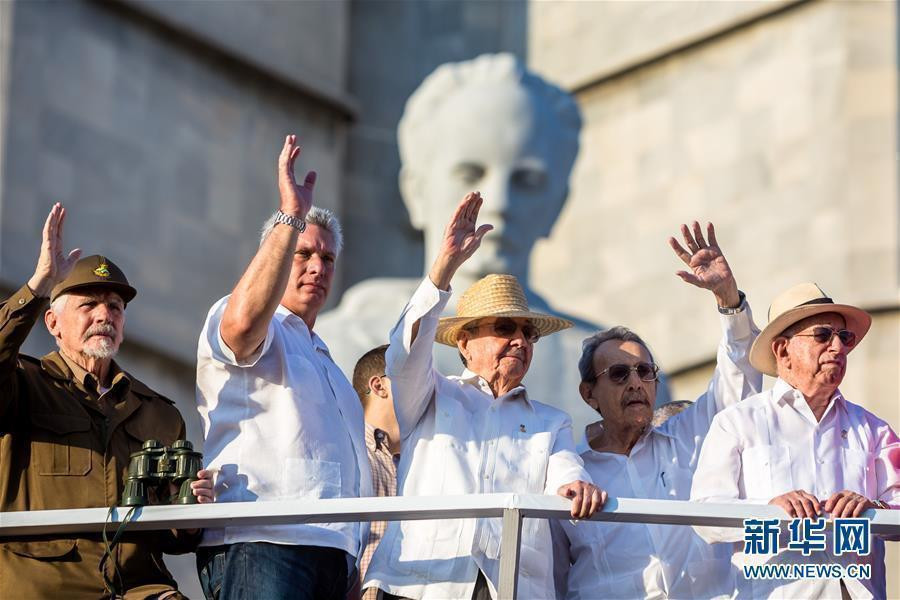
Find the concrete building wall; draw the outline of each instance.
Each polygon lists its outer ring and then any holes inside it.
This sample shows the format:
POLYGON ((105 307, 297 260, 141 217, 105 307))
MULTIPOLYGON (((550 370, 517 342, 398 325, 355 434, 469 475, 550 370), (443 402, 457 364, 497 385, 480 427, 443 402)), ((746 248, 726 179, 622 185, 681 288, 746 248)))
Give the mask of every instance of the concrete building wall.
MULTIPOLYGON (((199 328, 211 303, 230 290, 256 249, 260 224, 278 207, 274 165, 285 132, 298 132, 305 150, 296 170, 315 168, 319 174, 316 203, 340 210, 340 175, 345 155, 346 115, 280 79, 271 76, 119 4, 83 2, 20 2, 13 4, 5 104, 9 116, 0 135, 4 155, 0 211, 0 282, 10 288, 22 283, 32 271, 37 254, 41 227, 52 202, 59 201, 69 208, 65 243, 89 253, 108 253, 128 274, 140 293, 129 311, 129 338, 166 357, 193 365, 199 328)), ((323 31, 319 41, 326 55, 331 44, 346 44, 323 31)))
POLYGON ((586 121, 569 201, 550 239, 540 247, 534 262, 537 285, 576 313, 633 326, 649 338, 666 369, 676 372, 711 357, 718 337, 713 306, 704 293, 683 284, 673 273, 682 266, 666 244, 667 237, 678 233, 678 224, 696 219, 713 221, 739 282, 756 309, 757 321, 764 325, 769 301, 781 289, 803 280, 815 280, 834 297, 870 308, 897 307, 896 62, 894 8, 889 4, 809 2, 686 50, 662 56, 641 68, 599 81, 577 93, 586 121), (582 269, 558 268, 577 256, 582 269))

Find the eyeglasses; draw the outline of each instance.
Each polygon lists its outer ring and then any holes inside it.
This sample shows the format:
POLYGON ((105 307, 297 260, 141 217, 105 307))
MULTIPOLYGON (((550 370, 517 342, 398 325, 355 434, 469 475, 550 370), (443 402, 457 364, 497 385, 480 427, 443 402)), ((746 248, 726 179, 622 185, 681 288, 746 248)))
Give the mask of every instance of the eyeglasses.
POLYGON ((495 321, 490 323, 480 323, 474 326, 465 328, 469 331, 474 331, 484 327, 491 326, 495 335, 503 338, 512 339, 521 327, 523 337, 530 343, 534 345, 540 338, 540 333, 536 326, 529 323, 520 323, 510 318, 500 318, 495 321))
POLYGON ((653 363, 641 362, 633 366, 623 364, 616 364, 612 365, 598 374, 594 377, 595 381, 603 375, 608 373, 610 379, 613 383, 620 384, 624 383, 629 377, 632 371, 636 372, 640 380, 648 382, 657 380, 659 367, 653 363))
POLYGON ((813 337, 816 342, 821 344, 830 343, 834 336, 837 335, 843 345, 849 347, 855 346, 857 340, 855 332, 845 329, 837 330, 831 327, 822 326, 813 328, 812 333, 798 333, 789 337, 813 337))

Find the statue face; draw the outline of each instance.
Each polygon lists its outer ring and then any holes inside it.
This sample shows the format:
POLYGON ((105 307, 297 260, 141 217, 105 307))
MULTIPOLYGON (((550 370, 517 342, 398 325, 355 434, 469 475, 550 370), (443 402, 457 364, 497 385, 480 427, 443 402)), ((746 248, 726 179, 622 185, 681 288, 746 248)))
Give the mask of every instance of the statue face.
POLYGON ((404 195, 415 225, 424 230, 428 264, 436 254, 446 221, 466 192, 479 190, 484 198, 478 221, 495 226, 484 239, 479 250, 458 271, 474 279, 492 273, 527 274, 530 250, 537 240, 548 235, 565 199, 570 166, 554 154, 554 127, 558 127, 556 115, 526 88, 516 83, 468 85, 457 90, 438 108, 431 131, 423 132, 422 145, 430 144, 421 172, 404 171, 402 178, 404 195))

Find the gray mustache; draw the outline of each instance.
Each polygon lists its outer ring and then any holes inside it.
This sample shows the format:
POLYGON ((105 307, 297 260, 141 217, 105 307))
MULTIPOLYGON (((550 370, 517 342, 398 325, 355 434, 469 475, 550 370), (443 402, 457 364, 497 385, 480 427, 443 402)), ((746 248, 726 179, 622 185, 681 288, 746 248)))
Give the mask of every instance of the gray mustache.
POLYGON ((85 341, 89 338, 96 335, 105 335, 114 338, 116 334, 116 330, 113 326, 106 324, 98 324, 90 327, 84 335, 82 341, 85 341))

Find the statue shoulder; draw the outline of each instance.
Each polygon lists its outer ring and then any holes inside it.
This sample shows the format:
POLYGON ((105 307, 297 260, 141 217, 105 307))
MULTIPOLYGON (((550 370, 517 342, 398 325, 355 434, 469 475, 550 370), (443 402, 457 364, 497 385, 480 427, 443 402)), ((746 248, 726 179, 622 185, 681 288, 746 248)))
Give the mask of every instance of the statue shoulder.
POLYGON ((563 318, 573 322, 573 328, 562 332, 566 337, 570 337, 574 331, 580 336, 585 337, 605 328, 605 326, 599 323, 595 323, 554 308, 541 296, 529 288, 526 293, 530 309, 563 318))
POLYGON ((321 318, 336 317, 351 318, 369 315, 379 315, 384 318, 393 320, 397 318, 419 284, 421 280, 410 278, 370 278, 357 283, 345 290, 338 305, 334 308, 322 314, 321 318))

